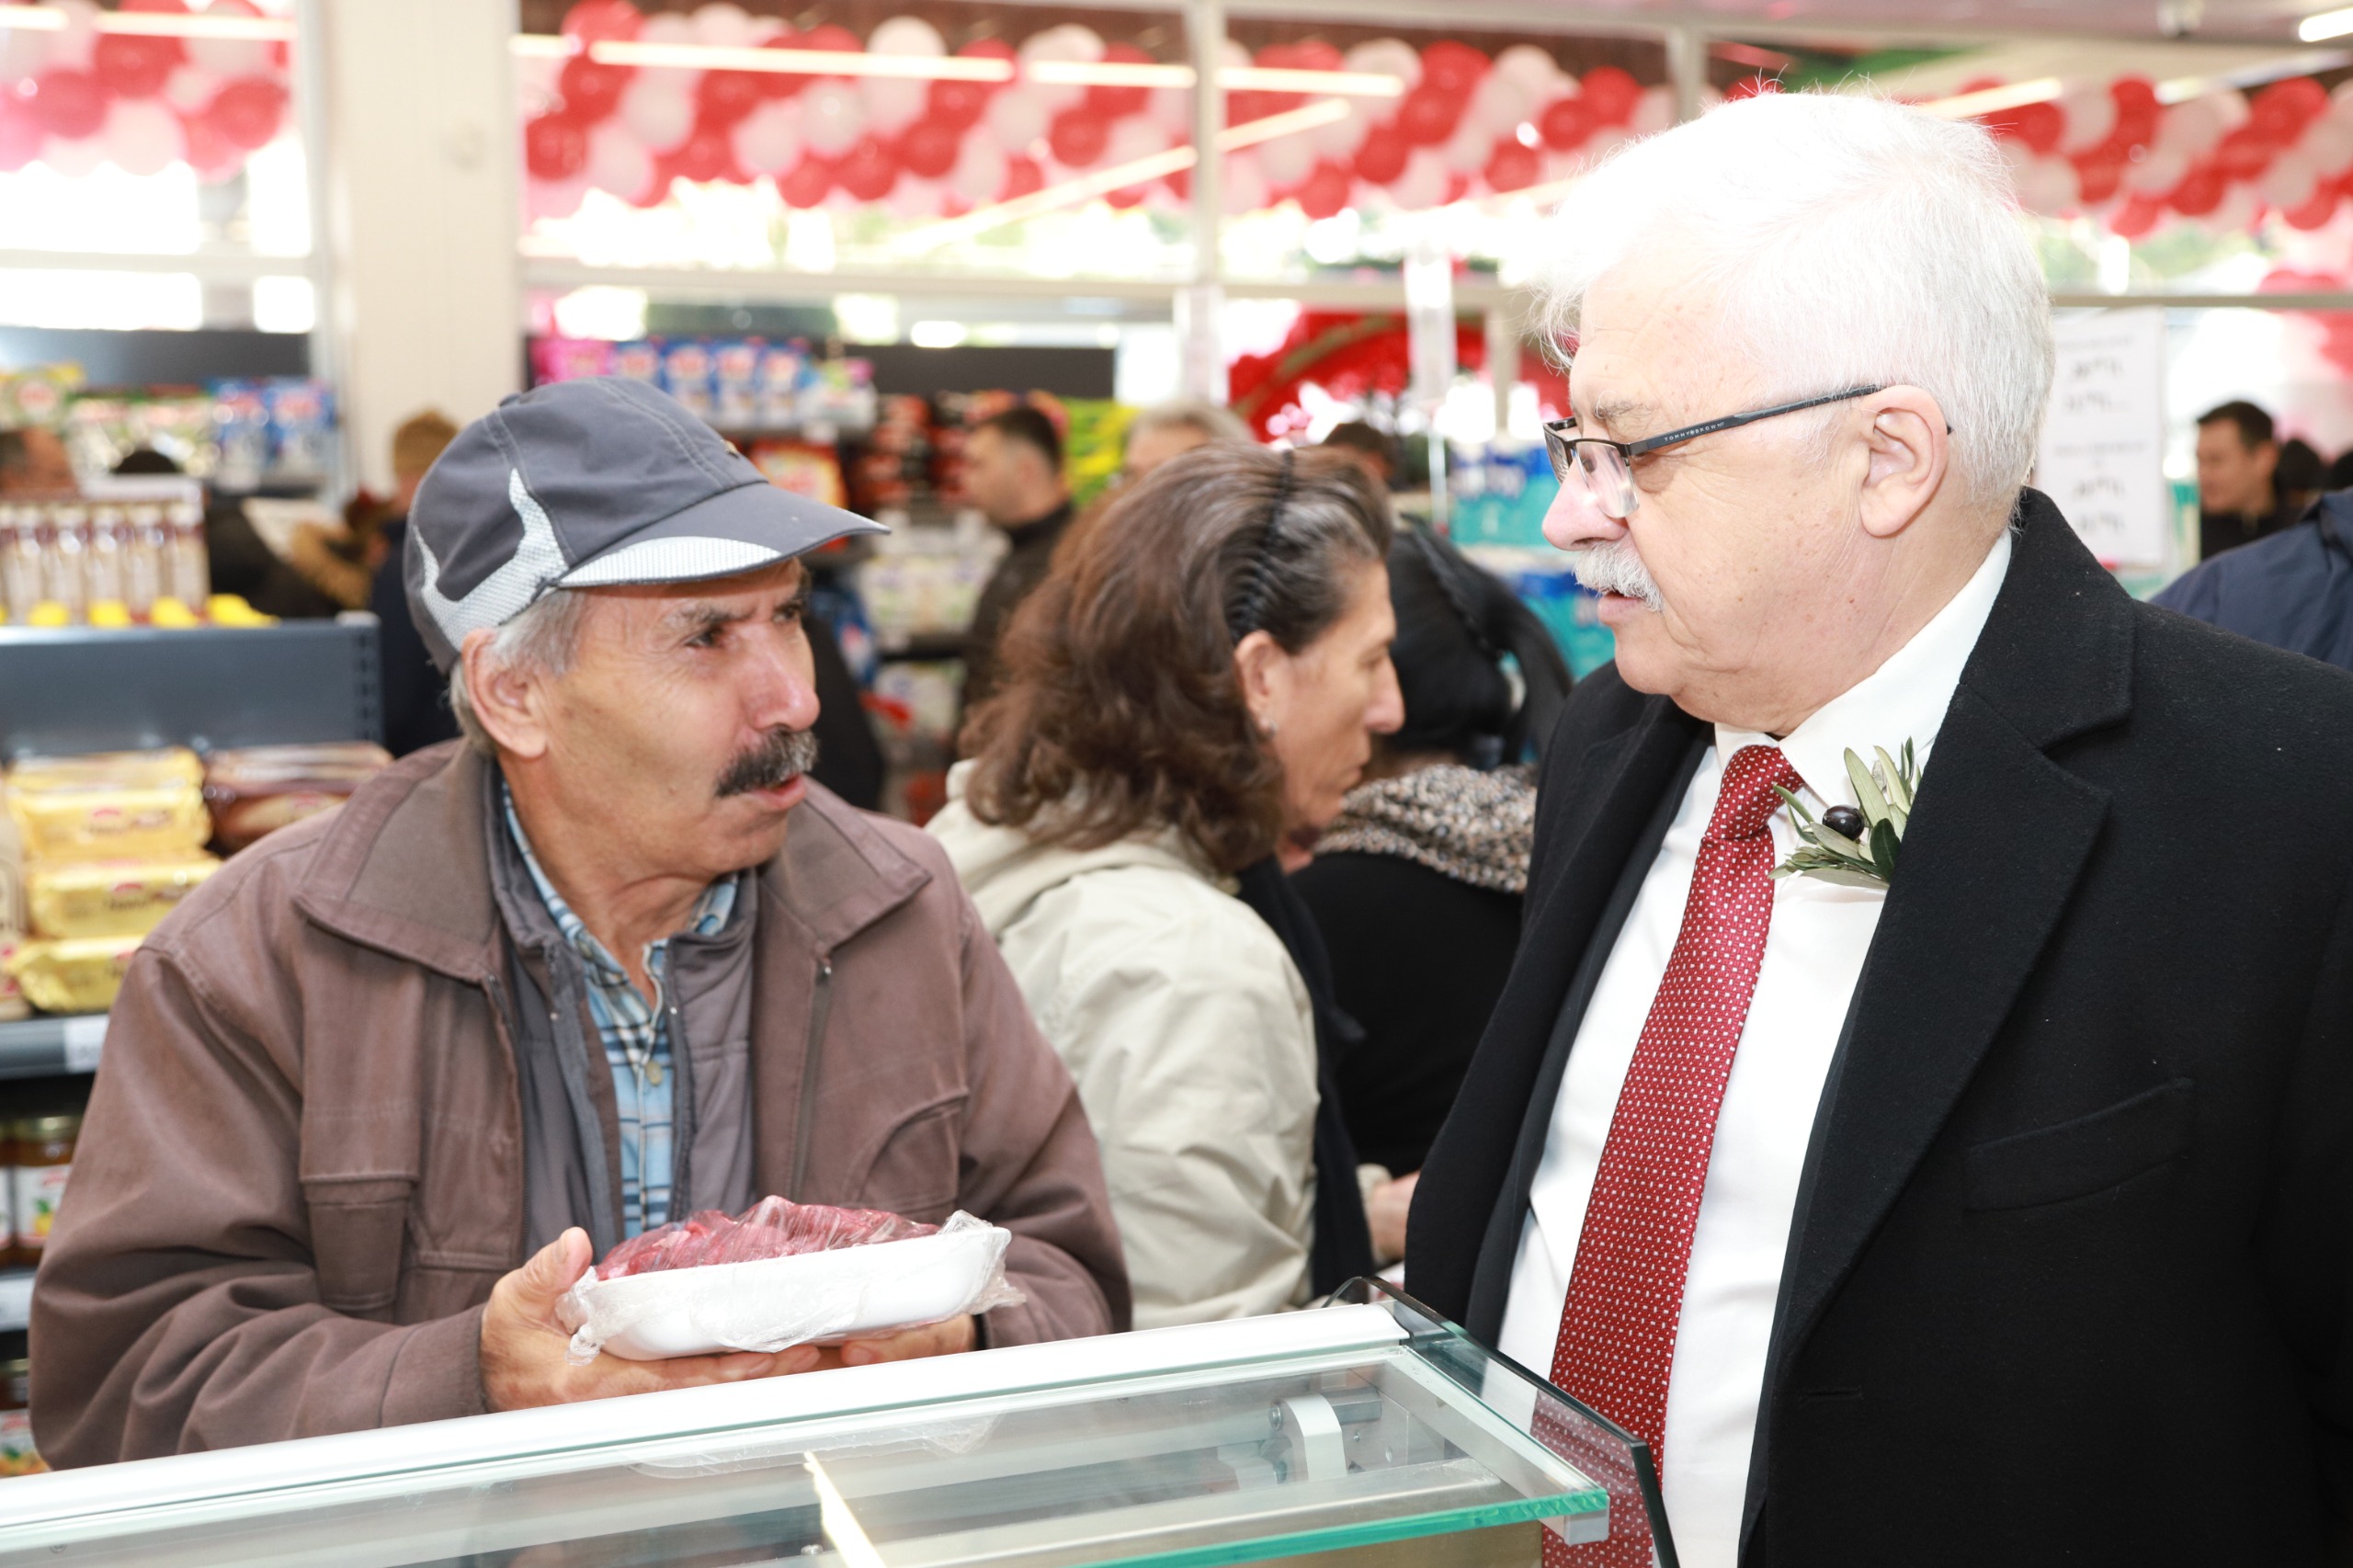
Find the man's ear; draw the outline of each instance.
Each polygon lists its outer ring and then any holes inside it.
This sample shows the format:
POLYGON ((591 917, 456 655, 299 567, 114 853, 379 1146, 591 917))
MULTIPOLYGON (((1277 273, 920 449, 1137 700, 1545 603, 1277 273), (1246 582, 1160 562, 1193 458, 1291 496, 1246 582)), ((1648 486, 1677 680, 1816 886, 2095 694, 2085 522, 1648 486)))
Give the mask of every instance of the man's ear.
POLYGON ((1909 526, 1937 496, 1946 478, 1950 454, 1950 433, 1943 410, 1933 396, 1916 386, 1898 385, 1870 395, 1865 405, 1870 416, 1861 437, 1869 458, 1861 497, 1861 523, 1866 531, 1876 538, 1893 539, 1909 526))
POLYGON ((1272 733, 1279 724, 1288 699, 1288 656, 1269 632, 1260 630, 1247 633, 1234 648, 1233 658, 1245 705, 1254 724, 1263 733, 1272 733))
POLYGON ((517 667, 494 657, 491 650, 495 633, 485 629, 468 632, 460 651, 460 676, 475 717, 502 752, 525 759, 535 759, 547 752, 551 737, 544 712, 547 696, 544 672, 517 667))

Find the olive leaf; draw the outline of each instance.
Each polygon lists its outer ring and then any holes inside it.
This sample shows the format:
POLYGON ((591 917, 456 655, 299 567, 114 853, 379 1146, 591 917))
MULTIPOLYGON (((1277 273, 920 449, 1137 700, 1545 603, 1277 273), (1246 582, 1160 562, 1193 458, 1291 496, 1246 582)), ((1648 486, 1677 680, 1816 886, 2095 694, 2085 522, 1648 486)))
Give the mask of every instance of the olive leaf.
POLYGON ((1791 791, 1775 788, 1788 809, 1801 846, 1771 871, 1771 877, 1810 876, 1839 885, 1884 888, 1891 885, 1902 841, 1915 804, 1920 772, 1913 742, 1907 739, 1895 756, 1877 746, 1870 765, 1850 748, 1844 753, 1845 767, 1866 826, 1859 839, 1841 834, 1818 818, 1791 791))

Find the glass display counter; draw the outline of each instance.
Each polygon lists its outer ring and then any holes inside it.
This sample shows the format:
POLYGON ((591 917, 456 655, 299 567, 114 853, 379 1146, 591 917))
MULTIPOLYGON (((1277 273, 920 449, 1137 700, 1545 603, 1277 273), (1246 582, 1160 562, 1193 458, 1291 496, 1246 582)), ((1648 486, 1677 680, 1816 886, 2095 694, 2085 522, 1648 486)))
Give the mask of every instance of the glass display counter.
POLYGON ((8 1483, 0 1565, 134 1562, 153 1568, 269 1564, 269 1568, 623 1568, 803 1562, 853 1568, 945 1568, 949 1565, 1341 1563, 1535 1567, 1547 1529, 1598 1564, 1640 1562, 1649 1547, 1671 1568, 1648 1456, 1627 1436, 1402 1298, 1359 1281, 1336 1305, 1313 1312, 384 1429, 28 1478, 8 1483))

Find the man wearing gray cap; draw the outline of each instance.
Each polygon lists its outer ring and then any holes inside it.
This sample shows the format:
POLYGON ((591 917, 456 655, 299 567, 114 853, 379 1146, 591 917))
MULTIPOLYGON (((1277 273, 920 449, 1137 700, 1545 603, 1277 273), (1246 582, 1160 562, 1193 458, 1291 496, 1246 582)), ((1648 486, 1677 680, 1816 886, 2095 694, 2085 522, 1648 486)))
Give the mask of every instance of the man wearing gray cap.
POLYGON ((52 1465, 84 1464, 1124 1328, 1129 1297, 1095 1143, 1068 1076, 1039 1033, 943 858, 923 834, 852 810, 808 779, 815 713, 801 554, 875 525, 786 494, 669 398, 637 382, 589 379, 516 396, 458 437, 420 488, 407 540, 408 598, 467 736, 402 760, 334 812, 283 831, 233 861, 141 947, 114 1010, 73 1187, 34 1293, 39 1443, 52 1465), (700 1210, 738 1210, 767 1194, 939 1220, 962 1208, 1014 1232, 1006 1269, 1026 1303, 835 1349, 569 1365, 554 1301, 592 1259, 628 1236, 700 1210))

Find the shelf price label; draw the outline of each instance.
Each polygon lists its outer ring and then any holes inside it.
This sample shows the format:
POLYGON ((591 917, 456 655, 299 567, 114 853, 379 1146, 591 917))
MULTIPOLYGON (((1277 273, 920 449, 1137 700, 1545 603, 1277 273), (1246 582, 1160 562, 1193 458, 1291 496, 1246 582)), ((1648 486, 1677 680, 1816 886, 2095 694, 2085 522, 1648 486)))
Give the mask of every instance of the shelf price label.
POLYGON ((73 1074, 94 1073, 97 1068, 108 1022, 107 1014, 68 1017, 63 1022, 63 1050, 66 1072, 73 1074))

